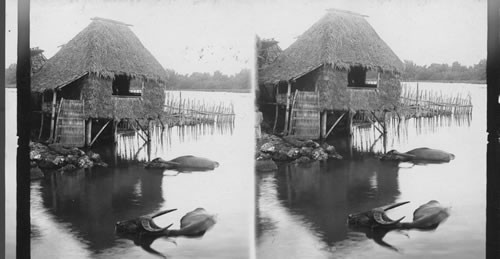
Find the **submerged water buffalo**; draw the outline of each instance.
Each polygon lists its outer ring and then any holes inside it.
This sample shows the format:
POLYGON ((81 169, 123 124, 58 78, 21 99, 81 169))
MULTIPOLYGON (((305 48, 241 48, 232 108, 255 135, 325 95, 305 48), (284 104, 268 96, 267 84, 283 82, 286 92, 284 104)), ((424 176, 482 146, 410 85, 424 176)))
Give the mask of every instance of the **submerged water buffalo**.
POLYGON ((188 171, 204 171, 213 170, 219 166, 219 163, 206 158, 193 156, 191 154, 186 156, 181 156, 171 160, 167 161, 160 158, 156 158, 150 162, 146 164, 145 168, 152 169, 167 169, 176 170, 181 172, 188 171))
POLYGON ((414 211, 412 222, 401 222, 405 217, 395 220, 390 219, 386 214, 386 211, 400 206, 409 203, 409 201, 397 203, 372 209, 369 211, 348 215, 348 222, 350 226, 360 226, 374 228, 406 229, 420 229, 424 230, 429 229, 434 229, 449 216, 449 209, 444 207, 437 201, 432 200, 427 203, 422 205, 414 211))
POLYGON ((404 230, 415 229, 425 231, 434 230, 449 217, 449 208, 445 208, 438 201, 432 200, 427 203, 422 205, 415 210, 413 214, 413 222, 401 222, 405 217, 395 220, 390 219, 386 214, 386 211, 401 206, 410 202, 401 202, 381 207, 375 208, 369 211, 348 215, 348 223, 351 228, 365 233, 370 238, 380 245, 397 251, 397 249, 389 244, 383 241, 384 236, 389 232, 395 230, 404 230))
POLYGON ((442 163, 449 162, 455 158, 454 155, 445 151, 435 149, 425 148, 418 148, 408 151, 404 153, 399 152, 396 150, 391 150, 381 157, 382 160, 390 160, 402 162, 425 163, 442 163))
POLYGON ((180 221, 180 229, 169 229, 173 224, 163 228, 156 225, 153 219, 157 217, 176 210, 174 209, 166 210, 151 214, 140 216, 133 219, 117 222, 115 226, 116 233, 121 236, 133 240, 135 244, 141 246, 146 251, 153 254, 164 257, 161 253, 151 248, 151 244, 158 238, 165 238, 182 236, 187 237, 201 237, 211 228, 216 224, 215 215, 209 214, 204 208, 197 208, 183 216, 180 221))
POLYGON ((140 216, 134 219, 122 221, 118 221, 116 224, 116 229, 117 233, 125 233, 138 234, 152 236, 201 236, 216 223, 214 215, 210 214, 203 208, 198 208, 182 216, 180 223, 180 229, 169 229, 172 225, 162 228, 155 224, 153 220, 154 218, 176 210, 174 209, 166 210, 151 214, 140 216))

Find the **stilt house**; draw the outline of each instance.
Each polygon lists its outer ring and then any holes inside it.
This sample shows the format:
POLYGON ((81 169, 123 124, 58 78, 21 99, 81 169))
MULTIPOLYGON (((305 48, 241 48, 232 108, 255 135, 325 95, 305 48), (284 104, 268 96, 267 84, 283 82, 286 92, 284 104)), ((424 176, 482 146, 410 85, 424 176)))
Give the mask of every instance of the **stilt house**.
POLYGON ((34 99, 40 103, 41 119, 39 137, 46 135, 50 132, 49 140, 72 146, 90 145, 108 125, 114 128, 116 135, 116 126, 121 120, 158 119, 163 110, 165 101, 166 72, 160 64, 144 46, 132 31, 129 25, 121 22, 100 18, 93 18, 91 23, 58 51, 32 78, 32 83, 31 87, 34 99), (93 130, 92 125, 93 120, 95 125, 93 130), (48 123, 46 117, 51 118, 48 123))
POLYGON ((403 63, 379 36, 362 15, 346 11, 332 9, 278 56, 274 62, 259 71, 259 83, 262 95, 267 92, 268 96, 261 96, 265 104, 275 105, 275 114, 268 108, 266 118, 274 117, 274 129, 279 128, 283 129, 285 133, 296 135, 300 137, 316 139, 320 137, 326 137, 342 118, 352 121, 354 114, 363 112, 368 113, 393 109, 398 102, 401 90, 398 75, 403 68, 403 63), (327 121, 329 128, 327 132, 327 121))

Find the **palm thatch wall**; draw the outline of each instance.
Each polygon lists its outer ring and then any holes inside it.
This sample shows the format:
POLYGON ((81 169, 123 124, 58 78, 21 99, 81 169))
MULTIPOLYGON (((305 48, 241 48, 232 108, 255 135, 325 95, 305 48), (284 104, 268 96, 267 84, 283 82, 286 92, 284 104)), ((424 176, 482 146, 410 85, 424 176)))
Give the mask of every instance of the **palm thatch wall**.
POLYGON ((50 90, 61 92, 67 98, 85 100, 85 109, 87 117, 96 118, 136 118, 160 113, 163 108, 165 97, 164 91, 167 76, 165 71, 161 65, 143 45, 127 24, 102 18, 93 18, 91 23, 58 51, 53 57, 49 59, 39 72, 34 75, 32 81, 32 91, 36 93, 50 90), (125 76, 144 85, 142 97, 128 98, 119 98, 112 95, 112 81, 117 76, 125 76))
POLYGON ((324 66, 318 69, 315 85, 320 97, 320 108, 323 110, 330 110, 357 111, 362 110, 366 111, 379 110, 391 110, 397 105, 401 91, 400 83, 393 73, 381 73, 379 84, 377 89, 364 89, 347 87, 347 72, 335 69, 330 66, 324 66))
POLYGON ((320 105, 322 109, 331 110, 365 110, 384 109, 387 103, 395 103, 399 97, 400 85, 396 75, 403 69, 403 64, 400 60, 369 24, 364 16, 350 12, 332 9, 323 17, 299 37, 295 42, 282 52, 280 56, 270 65, 259 71, 259 85, 263 86, 276 85, 280 82, 287 81, 292 83, 292 90, 297 89, 304 91, 318 91, 320 95, 320 105), (365 69, 380 73, 380 82, 377 89, 356 89, 348 87, 347 76, 351 67, 361 67, 365 69))

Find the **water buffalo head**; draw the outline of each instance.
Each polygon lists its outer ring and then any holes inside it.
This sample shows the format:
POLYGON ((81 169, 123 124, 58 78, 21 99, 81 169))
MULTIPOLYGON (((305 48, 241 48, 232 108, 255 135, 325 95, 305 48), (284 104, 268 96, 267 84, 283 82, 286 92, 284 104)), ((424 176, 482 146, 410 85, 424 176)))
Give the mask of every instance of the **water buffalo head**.
POLYGON ((396 150, 391 150, 386 153, 387 154, 382 155, 380 159, 382 160, 386 160, 403 162, 407 162, 412 160, 416 157, 415 156, 410 154, 404 153, 402 153, 396 150))
POLYGON ((116 222, 115 228, 117 233, 122 234, 139 234, 143 233, 165 235, 168 229, 172 224, 164 228, 162 228, 155 224, 153 220, 154 218, 176 210, 177 209, 169 209, 171 210, 166 210, 151 214, 141 216, 137 218, 121 221, 116 222))
POLYGON ((372 228, 376 227, 391 228, 397 228, 400 224, 400 222, 406 217, 402 217, 397 220, 392 220, 386 215, 386 211, 400 206, 409 203, 409 201, 401 202, 397 203, 372 209, 368 211, 348 215, 348 222, 349 226, 354 227, 368 227, 372 228))

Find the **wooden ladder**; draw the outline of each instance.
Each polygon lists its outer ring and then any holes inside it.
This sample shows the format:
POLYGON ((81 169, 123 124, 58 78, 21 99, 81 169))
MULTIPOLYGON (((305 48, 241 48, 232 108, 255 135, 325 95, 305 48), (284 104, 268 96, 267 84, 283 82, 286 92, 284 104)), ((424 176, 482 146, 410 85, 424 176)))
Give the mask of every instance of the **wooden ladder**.
POLYGON ((65 146, 74 147, 83 147, 85 144, 85 125, 84 100, 69 100, 61 99, 58 111, 55 133, 55 142, 61 144, 65 146))
POLYGON ((319 94, 316 92, 296 91, 294 98, 292 102, 292 109, 290 127, 290 134, 304 139, 320 139, 320 129, 319 94))

